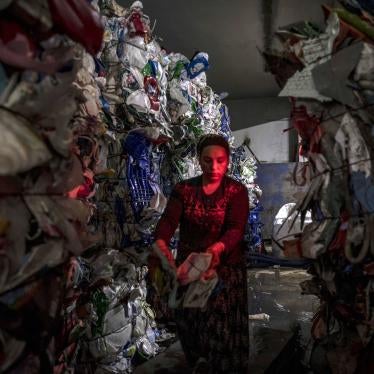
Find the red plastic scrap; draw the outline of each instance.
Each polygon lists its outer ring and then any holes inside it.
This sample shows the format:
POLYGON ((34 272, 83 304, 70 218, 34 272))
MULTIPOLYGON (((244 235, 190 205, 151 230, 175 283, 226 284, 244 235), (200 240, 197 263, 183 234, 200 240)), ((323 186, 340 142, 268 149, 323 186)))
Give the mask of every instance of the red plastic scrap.
POLYGON ((14 21, 8 21, 4 19, 1 19, 0 26, 0 39, 5 46, 9 46, 12 51, 16 53, 22 54, 30 58, 35 56, 36 51, 37 47, 35 42, 33 40, 28 34, 26 30, 21 27, 21 25, 14 21))
POLYGON ((27 69, 47 73, 54 73, 59 66, 55 61, 43 62, 36 59, 37 44, 23 27, 14 21, 8 21, 4 19, 0 19, 0 61, 5 64, 19 69, 27 69))
POLYGON ((147 28, 144 25, 141 14, 137 12, 135 12, 129 17, 128 24, 130 28, 130 33, 129 33, 131 37, 138 36, 140 36, 145 37, 148 32, 147 28))
POLYGON ((84 0, 48 0, 48 2, 54 24, 54 28, 58 31, 65 34, 75 41, 84 46, 88 52, 94 55, 100 51, 103 38, 104 28, 99 14, 84 0))
POLYGON ((303 105, 296 107, 293 103, 293 107, 291 113, 291 122, 292 126, 296 129, 303 141, 303 145, 301 146, 300 153, 301 155, 305 155, 309 151, 316 153, 320 152, 319 151, 319 141, 322 135, 322 130, 319 125, 320 123, 320 119, 314 115, 310 115, 307 111, 307 108, 303 105))
POLYGON ((160 92, 156 78, 155 78, 151 76, 147 76, 145 77, 144 78, 144 88, 150 100, 152 110, 158 111, 160 108, 160 104, 159 100, 160 92))
POLYGON ((84 179, 84 183, 76 187, 72 190, 67 193, 67 195, 71 198, 75 199, 80 198, 88 198, 93 194, 95 185, 93 173, 89 169, 85 169, 87 170, 83 173, 84 179))
POLYGON ((343 211, 340 216, 341 222, 339 229, 335 237, 329 246, 329 251, 336 252, 345 250, 344 249, 346 239, 348 226, 349 214, 347 211, 343 211))

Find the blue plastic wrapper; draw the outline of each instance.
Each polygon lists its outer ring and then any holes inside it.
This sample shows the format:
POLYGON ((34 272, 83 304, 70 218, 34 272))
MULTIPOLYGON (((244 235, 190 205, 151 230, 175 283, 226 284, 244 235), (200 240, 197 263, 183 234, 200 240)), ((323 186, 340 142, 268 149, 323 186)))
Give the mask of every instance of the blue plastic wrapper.
POLYGON ((100 100, 102 105, 103 110, 108 114, 110 115, 110 106, 106 99, 102 96, 100 96, 100 100))
POLYGON ((248 222, 250 231, 249 236, 248 240, 247 238, 248 243, 248 247, 250 252, 260 252, 262 248, 262 234, 261 229, 263 225, 260 220, 260 215, 259 213, 264 209, 259 205, 258 204, 255 208, 250 210, 249 218, 248 222))
POLYGON ((130 132, 126 137, 122 143, 123 150, 134 159, 135 162, 143 169, 148 169, 149 171, 150 165, 149 154, 150 142, 144 136, 140 134, 135 132, 130 132))
POLYGON ((208 60, 205 56, 207 54, 203 53, 198 53, 191 61, 189 64, 185 64, 185 68, 189 79, 193 79, 203 72, 208 70, 210 66, 208 60))
POLYGON ((155 77, 157 76, 158 68, 158 63, 156 61, 150 60, 149 59, 148 63, 151 69, 151 74, 154 78, 155 77))
POLYGON ((135 216, 138 221, 139 217, 140 219, 139 214, 144 207, 148 205, 153 195, 153 191, 149 183, 149 173, 150 175, 149 167, 145 167, 145 163, 149 160, 142 160, 143 167, 138 163, 133 163, 128 159, 127 166, 127 179, 129 190, 131 197, 131 202, 135 216))
POLYGON ((263 211, 263 207, 259 205, 258 205, 253 209, 251 209, 250 214, 249 223, 252 224, 258 224, 260 221, 260 212, 263 211))
POLYGON ((95 70, 98 75, 98 76, 102 76, 106 75, 106 70, 104 64, 96 57, 92 57, 94 58, 95 66, 95 70))
MULTIPOLYGON (((131 199, 130 200, 136 222, 142 221, 142 213, 144 209, 149 207, 150 202, 153 196, 161 190, 161 180, 160 173, 161 165, 164 155, 162 152, 151 152, 150 142, 140 134, 132 132, 128 135, 122 144, 124 150, 132 157, 127 159, 126 170, 126 179, 131 199)), ((151 235, 142 232, 142 243, 151 243, 151 235)), ((156 212, 153 214, 160 214, 156 212)))
POLYGON ((221 130, 224 135, 227 135, 224 137, 228 138, 230 133, 231 133, 230 124, 230 119, 227 106, 223 104, 220 108, 221 118, 221 130))
POLYGON ((153 191, 149 183, 150 175, 150 142, 142 135, 131 131, 127 136, 122 143, 123 150, 130 156, 127 160, 126 167, 126 177, 130 195, 131 197, 131 205, 137 221, 140 217, 139 215, 143 208, 149 204, 149 202, 153 195, 153 191))

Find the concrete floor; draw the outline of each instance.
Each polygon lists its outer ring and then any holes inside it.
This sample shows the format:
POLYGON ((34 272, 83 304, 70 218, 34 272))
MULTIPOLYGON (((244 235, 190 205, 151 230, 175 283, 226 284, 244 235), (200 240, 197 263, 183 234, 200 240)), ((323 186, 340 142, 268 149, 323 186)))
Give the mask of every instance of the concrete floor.
POLYGON ((186 374, 191 373, 191 369, 188 366, 179 341, 178 341, 173 344, 165 351, 159 354, 159 355, 138 367, 134 372, 134 374, 161 374, 165 373, 172 374, 186 374))
MULTIPOLYGON (((303 270, 282 268, 278 269, 269 268, 265 269, 248 269, 248 276, 249 315, 264 313, 270 316, 269 320, 250 321, 250 366, 249 373, 254 374, 263 374, 291 337, 293 327, 298 324, 301 328, 302 342, 306 345, 309 339, 310 321, 318 305, 317 298, 300 294, 299 283, 310 276, 303 270)), ((147 362, 136 368, 135 374, 191 373, 191 369, 187 365, 180 343, 177 341, 166 350, 147 362)))
MULTIPOLYGON (((134 374, 190 374, 192 369, 188 367, 179 340, 173 344, 164 352, 135 369, 134 374)), ((292 334, 283 331, 268 329, 261 333, 262 341, 262 351, 251 362, 249 370, 250 374, 262 374, 288 341, 292 334)))

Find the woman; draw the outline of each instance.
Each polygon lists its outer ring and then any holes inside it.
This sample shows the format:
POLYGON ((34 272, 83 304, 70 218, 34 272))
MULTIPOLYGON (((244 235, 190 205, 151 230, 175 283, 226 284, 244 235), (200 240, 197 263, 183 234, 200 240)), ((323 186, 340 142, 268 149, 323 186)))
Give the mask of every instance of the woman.
POLYGON ((168 246, 177 226, 180 225, 180 237, 176 261, 176 265, 180 265, 191 252, 207 252, 212 254, 212 261, 207 273, 208 278, 212 270, 216 270, 220 281, 218 291, 211 295, 205 309, 185 308, 178 308, 175 315, 179 337, 188 362, 195 368, 194 373, 246 373, 248 361, 248 318, 247 291, 243 236, 249 213, 248 193, 244 185, 226 176, 230 153, 229 145, 223 137, 215 134, 202 136, 197 146, 197 152, 203 175, 182 182, 176 185, 171 195, 166 208, 157 226, 155 234, 156 245, 168 259, 172 266, 176 266, 168 246))

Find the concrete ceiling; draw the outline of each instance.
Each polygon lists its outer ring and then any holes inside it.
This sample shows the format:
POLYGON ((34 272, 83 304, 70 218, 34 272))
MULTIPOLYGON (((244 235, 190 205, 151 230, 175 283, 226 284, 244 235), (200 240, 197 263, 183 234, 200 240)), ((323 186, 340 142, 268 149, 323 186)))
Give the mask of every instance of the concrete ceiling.
MULTIPOLYGON (((160 43, 170 51, 179 52, 190 58, 197 50, 209 53, 211 66, 208 72, 208 84, 217 92, 228 92, 230 100, 260 97, 275 97, 279 90, 271 74, 265 72, 262 58, 258 52, 257 47, 262 49, 271 42, 271 34, 277 27, 304 20, 308 20, 323 24, 323 15, 320 5, 323 3, 331 5, 335 1, 327 0, 184 0, 143 0, 144 12, 150 17, 152 25, 156 20, 155 34, 164 40, 160 43)), ((132 4, 133 0, 116 0, 123 6, 128 7, 132 4)))

